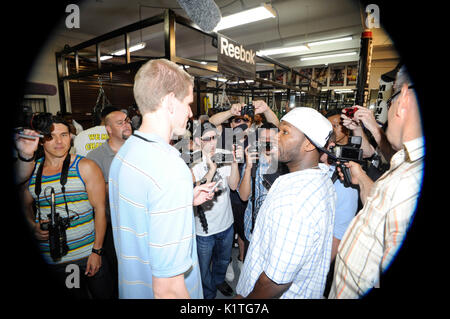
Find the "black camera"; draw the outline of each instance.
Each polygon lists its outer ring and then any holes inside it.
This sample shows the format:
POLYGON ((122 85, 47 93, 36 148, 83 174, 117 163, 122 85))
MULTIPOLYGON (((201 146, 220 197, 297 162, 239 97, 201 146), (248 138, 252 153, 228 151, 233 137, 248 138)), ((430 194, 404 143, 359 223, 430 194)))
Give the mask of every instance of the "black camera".
MULTIPOLYGON (((351 161, 363 163, 363 150, 361 149, 362 137, 360 136, 351 136, 348 143, 345 145, 338 145, 331 148, 330 147, 330 151, 322 150, 329 155, 329 162, 334 163, 339 162, 338 166, 341 170, 344 176, 343 186, 350 187, 352 183, 351 182, 351 177, 350 170, 343 163, 351 161)), ((337 169, 333 178, 333 182, 337 175, 337 169)))
POLYGON ((49 234, 50 254, 53 260, 56 261, 60 260, 62 256, 64 256, 68 253, 69 249, 67 242, 66 230, 70 225, 70 218, 63 218, 56 212, 55 193, 53 188, 51 188, 51 212, 52 213, 48 214, 49 222, 43 223, 40 226, 42 230, 48 230, 49 234))
POLYGON ((340 162, 351 161, 359 162, 362 161, 363 152, 361 148, 362 138, 361 136, 349 136, 349 142, 345 145, 337 145, 331 148, 330 147, 330 151, 338 158, 340 162))
POLYGON ((249 102, 248 104, 241 108, 241 116, 247 115, 251 118, 253 119, 255 115, 255 109, 252 103, 253 102, 249 102))

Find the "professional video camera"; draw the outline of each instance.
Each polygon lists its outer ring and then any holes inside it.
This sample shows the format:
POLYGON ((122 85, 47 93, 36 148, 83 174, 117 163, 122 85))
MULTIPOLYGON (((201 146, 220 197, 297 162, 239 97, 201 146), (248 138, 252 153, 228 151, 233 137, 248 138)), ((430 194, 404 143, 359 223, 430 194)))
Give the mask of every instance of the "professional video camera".
POLYGON ((349 136, 349 142, 345 145, 336 145, 329 150, 341 161, 353 161, 358 162, 362 161, 363 152, 361 148, 362 138, 361 136, 349 136))
POLYGON ((40 227, 42 230, 49 231, 50 254, 53 260, 56 261, 60 260, 62 256, 65 256, 68 252, 69 249, 67 243, 66 230, 70 225, 70 217, 62 218, 56 211, 55 192, 52 186, 51 189, 51 212, 48 216, 49 222, 41 223, 40 227))
MULTIPOLYGON (((330 151, 323 149, 321 150, 328 154, 329 160, 333 163, 338 163, 337 165, 341 170, 344 176, 344 181, 343 183, 345 187, 350 187, 352 183, 351 182, 351 177, 350 170, 343 164, 347 162, 352 161, 365 165, 365 163, 363 160, 363 152, 361 148, 362 138, 361 136, 349 136, 349 142, 345 145, 337 145, 330 148, 330 151)), ((333 181, 337 178, 337 169, 332 177, 333 181)))

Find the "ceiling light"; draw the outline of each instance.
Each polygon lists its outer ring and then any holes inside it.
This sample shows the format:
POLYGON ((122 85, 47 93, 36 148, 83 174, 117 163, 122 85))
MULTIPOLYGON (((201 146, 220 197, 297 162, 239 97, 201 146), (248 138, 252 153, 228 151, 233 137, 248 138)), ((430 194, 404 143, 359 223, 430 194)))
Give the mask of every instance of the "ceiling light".
MULTIPOLYGON (((115 51, 110 54, 112 55, 106 55, 101 57, 100 60, 102 61, 107 60, 113 58, 113 56, 121 56, 125 54, 125 49, 120 49, 122 50, 115 51)), ((130 52, 134 52, 135 51, 140 50, 146 47, 146 43, 144 42, 140 42, 142 43, 139 43, 130 47, 129 50, 130 52)))
POLYGON ((276 17, 275 12, 269 4, 264 4, 260 6, 252 9, 239 12, 222 18, 214 30, 215 32, 226 29, 245 24, 251 23, 257 21, 276 17))
POLYGON ((301 46, 288 47, 280 48, 276 48, 264 50, 257 51, 256 54, 259 55, 273 55, 286 53, 299 52, 311 50, 305 45, 299 45, 301 46))
POLYGON ((228 82, 228 84, 232 85, 237 84, 250 83, 254 83, 254 80, 246 80, 244 81, 238 81, 228 82))
MULTIPOLYGON (((129 50, 130 52, 134 52, 135 51, 140 50, 146 47, 146 43, 144 42, 142 42, 130 47, 129 50)), ((125 54, 125 49, 121 49, 123 50, 119 50, 112 53, 112 55, 115 55, 120 56, 125 54)))
POLYGON ((333 39, 327 40, 319 41, 308 43, 309 46, 314 46, 326 44, 335 43, 340 42, 349 41, 353 39, 352 36, 347 36, 349 37, 345 37, 333 39))
POLYGON ((324 55, 308 57, 303 57, 299 60, 304 61, 313 60, 318 59, 329 58, 347 56, 355 55, 358 53, 356 52, 346 52, 348 53, 343 53, 324 55))
POLYGON ((312 46, 316 46, 320 45, 340 42, 349 41, 353 39, 351 35, 346 37, 338 38, 334 39, 319 41, 309 43, 302 45, 290 47, 276 48, 264 50, 257 51, 257 55, 272 55, 288 53, 296 52, 300 52, 307 51, 311 49, 310 47, 312 46))

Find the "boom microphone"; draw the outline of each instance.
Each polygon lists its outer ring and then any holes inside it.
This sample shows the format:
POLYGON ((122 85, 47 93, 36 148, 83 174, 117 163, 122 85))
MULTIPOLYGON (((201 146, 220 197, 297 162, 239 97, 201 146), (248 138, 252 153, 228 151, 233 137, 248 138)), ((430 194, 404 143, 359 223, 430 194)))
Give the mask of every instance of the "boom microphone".
POLYGON ((216 4, 213 0, 176 0, 179 4, 184 10, 188 16, 194 23, 198 25, 200 29, 206 32, 211 32, 215 28, 222 18, 220 10, 216 4))

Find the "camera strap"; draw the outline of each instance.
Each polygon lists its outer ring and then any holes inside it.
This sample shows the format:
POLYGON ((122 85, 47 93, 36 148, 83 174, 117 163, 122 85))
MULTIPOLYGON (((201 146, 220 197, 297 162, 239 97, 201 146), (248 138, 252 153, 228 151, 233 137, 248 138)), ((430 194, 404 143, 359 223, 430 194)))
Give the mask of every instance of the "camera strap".
MULTIPOLYGON (((64 197, 65 207, 68 216, 69 218, 69 213, 68 206, 65 193, 65 184, 67 183, 68 173, 71 157, 70 153, 68 153, 63 163, 60 180, 61 188, 64 197)), ((38 218, 39 222, 41 220, 40 211, 40 194, 42 189, 41 185, 42 181, 42 177, 45 160, 45 156, 36 173, 35 188, 35 193, 37 197, 38 218)))

